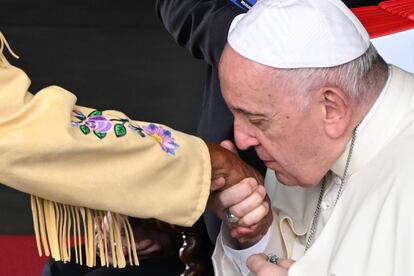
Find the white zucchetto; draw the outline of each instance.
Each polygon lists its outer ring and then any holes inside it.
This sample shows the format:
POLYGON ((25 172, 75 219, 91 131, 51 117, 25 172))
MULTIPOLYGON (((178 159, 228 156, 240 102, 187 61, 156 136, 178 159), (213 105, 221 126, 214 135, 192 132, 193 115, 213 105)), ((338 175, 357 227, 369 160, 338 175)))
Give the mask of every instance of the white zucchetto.
POLYGON ((301 68, 330 67, 346 63, 359 57, 367 50, 370 44, 370 39, 366 30, 352 12, 339 0, 260 0, 248 12, 235 18, 230 28, 228 42, 235 51, 246 58, 262 64, 277 68, 301 68))

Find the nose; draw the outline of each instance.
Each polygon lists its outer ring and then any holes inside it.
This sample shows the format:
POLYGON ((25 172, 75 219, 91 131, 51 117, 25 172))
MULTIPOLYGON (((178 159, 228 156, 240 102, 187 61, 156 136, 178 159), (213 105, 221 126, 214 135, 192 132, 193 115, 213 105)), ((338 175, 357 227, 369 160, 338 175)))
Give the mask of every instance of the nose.
POLYGON ((235 142, 238 148, 242 150, 246 150, 250 147, 254 147, 260 144, 259 143, 259 142, 255 135, 253 130, 250 129, 250 127, 240 122, 235 120, 234 123, 234 134, 235 142))

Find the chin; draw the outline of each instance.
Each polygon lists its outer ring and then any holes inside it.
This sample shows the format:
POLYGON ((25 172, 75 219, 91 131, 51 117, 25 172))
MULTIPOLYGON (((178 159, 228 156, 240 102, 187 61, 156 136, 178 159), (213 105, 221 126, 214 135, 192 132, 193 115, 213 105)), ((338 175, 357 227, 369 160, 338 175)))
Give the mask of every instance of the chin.
POLYGON ((282 173, 279 173, 275 171, 276 177, 278 181, 282 184, 286 186, 296 186, 300 185, 296 179, 292 179, 292 178, 287 176, 282 173))
POLYGON ((316 185, 314 182, 310 183, 311 182, 302 181, 294 177, 285 175, 286 174, 282 173, 275 172, 277 180, 282 184, 285 186, 299 186, 305 188, 310 188, 316 186, 320 182, 316 182, 316 185))

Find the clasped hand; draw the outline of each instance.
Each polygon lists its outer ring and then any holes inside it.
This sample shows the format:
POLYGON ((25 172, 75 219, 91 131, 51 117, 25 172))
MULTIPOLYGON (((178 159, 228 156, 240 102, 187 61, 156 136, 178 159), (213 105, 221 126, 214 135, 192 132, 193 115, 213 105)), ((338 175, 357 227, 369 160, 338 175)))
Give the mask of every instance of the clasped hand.
POLYGON ((222 147, 215 145, 209 145, 211 160, 212 158, 212 183, 211 194, 209 200, 209 206, 228 228, 231 236, 237 240, 241 248, 247 248, 258 242, 267 231, 271 224, 273 219, 270 207, 270 201, 266 194, 263 184, 263 177, 254 169, 242 161, 237 155, 234 145, 229 141, 225 141, 221 143, 222 147), (240 219, 236 224, 230 224, 226 218, 226 209, 240 219))

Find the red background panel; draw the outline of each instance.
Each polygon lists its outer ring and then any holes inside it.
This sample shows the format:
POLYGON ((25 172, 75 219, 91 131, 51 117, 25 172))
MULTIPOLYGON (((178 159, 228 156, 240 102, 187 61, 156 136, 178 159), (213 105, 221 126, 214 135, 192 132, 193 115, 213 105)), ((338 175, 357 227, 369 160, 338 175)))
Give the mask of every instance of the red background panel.
POLYGON ((4 235, 0 237, 0 276, 40 276, 43 266, 48 258, 44 256, 39 258, 35 238, 34 236, 8 236, 4 235))

